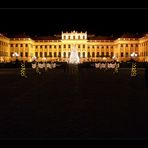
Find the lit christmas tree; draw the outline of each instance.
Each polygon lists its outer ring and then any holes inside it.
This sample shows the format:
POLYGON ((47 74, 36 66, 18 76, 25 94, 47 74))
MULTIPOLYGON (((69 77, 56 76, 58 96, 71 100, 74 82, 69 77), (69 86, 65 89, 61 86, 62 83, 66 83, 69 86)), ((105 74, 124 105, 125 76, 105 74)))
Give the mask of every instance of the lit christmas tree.
POLYGON ((136 62, 132 63, 131 73, 131 77, 133 77, 137 76, 137 71, 136 62))
POLYGON ((22 61, 21 66, 21 71, 20 72, 21 76, 27 78, 25 65, 22 61))
POLYGON ((79 58, 77 50, 75 44, 74 46, 71 50, 70 58, 69 63, 76 64, 80 63, 79 62, 79 58))

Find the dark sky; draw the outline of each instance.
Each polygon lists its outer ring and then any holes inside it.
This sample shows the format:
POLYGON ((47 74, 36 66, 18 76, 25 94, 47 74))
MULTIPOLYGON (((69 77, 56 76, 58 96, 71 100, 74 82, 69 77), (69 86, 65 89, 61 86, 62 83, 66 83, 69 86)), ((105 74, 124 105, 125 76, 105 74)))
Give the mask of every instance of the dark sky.
POLYGON ((26 34, 33 35, 50 35, 59 34, 63 31, 74 31, 72 30, 81 31, 86 31, 91 34, 102 35, 122 34, 127 32, 132 33, 141 33, 148 32, 148 9, 112 9, 114 8, 106 9, 85 9, 87 8, 81 9, 62 9, 64 8, 58 9, 39 9, 36 8, 32 9, 0 9, 0 32, 6 32, 9 34, 16 34, 25 32, 26 34))

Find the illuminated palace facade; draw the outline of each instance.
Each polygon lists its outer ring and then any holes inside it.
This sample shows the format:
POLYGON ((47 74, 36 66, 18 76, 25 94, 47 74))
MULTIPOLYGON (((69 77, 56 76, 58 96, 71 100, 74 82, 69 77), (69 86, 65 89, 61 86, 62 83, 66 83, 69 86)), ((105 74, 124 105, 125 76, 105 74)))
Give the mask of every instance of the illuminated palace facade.
POLYGON ((42 37, 30 37, 25 35, 9 37, 5 35, 0 34, 0 62, 9 62, 13 61, 17 59, 30 62, 34 59, 32 58, 36 56, 38 61, 42 61, 46 59, 46 61, 67 61, 69 60, 71 48, 75 45, 78 52, 78 54, 80 58, 80 62, 89 61, 113 61, 113 57, 116 57, 117 62, 118 61, 127 61, 131 59, 131 53, 136 53, 138 57, 134 57, 136 61, 143 62, 148 62, 148 34, 142 35, 144 36, 139 37, 128 35, 122 35, 122 36, 118 38, 98 36, 92 35, 87 34, 87 32, 80 32, 74 31, 70 32, 63 32, 59 35, 50 36, 42 37), (14 52, 18 54, 18 57, 14 56, 14 52))

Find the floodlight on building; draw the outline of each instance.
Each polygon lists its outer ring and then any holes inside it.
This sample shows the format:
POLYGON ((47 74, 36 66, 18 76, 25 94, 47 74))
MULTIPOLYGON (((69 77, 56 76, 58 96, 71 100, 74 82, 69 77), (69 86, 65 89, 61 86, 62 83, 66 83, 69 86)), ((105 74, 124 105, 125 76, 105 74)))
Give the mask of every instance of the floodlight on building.
POLYGON ((33 55, 32 60, 36 60, 37 58, 38 57, 34 56, 33 55))
POLYGON ((20 55, 16 52, 11 55, 14 57, 18 57, 20 55))
POLYGON ((137 57, 138 55, 138 53, 137 55, 134 51, 131 55, 131 57, 137 57))

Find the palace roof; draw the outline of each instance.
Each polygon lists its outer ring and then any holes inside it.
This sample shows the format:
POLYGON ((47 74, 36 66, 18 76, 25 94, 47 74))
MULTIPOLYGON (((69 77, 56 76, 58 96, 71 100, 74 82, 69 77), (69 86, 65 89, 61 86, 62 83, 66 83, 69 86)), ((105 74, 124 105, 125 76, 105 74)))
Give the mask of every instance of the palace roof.
POLYGON ((89 37, 86 39, 91 40, 115 40, 116 38, 117 37, 109 36, 92 36, 94 37, 89 37))
POLYGON ((36 36, 35 37, 31 37, 31 39, 36 40, 60 40, 61 38, 62 37, 56 36, 38 36, 40 37, 36 36))
POLYGON ((143 36, 144 35, 137 34, 139 33, 135 34, 131 34, 128 33, 124 34, 118 38, 139 38, 143 36))

